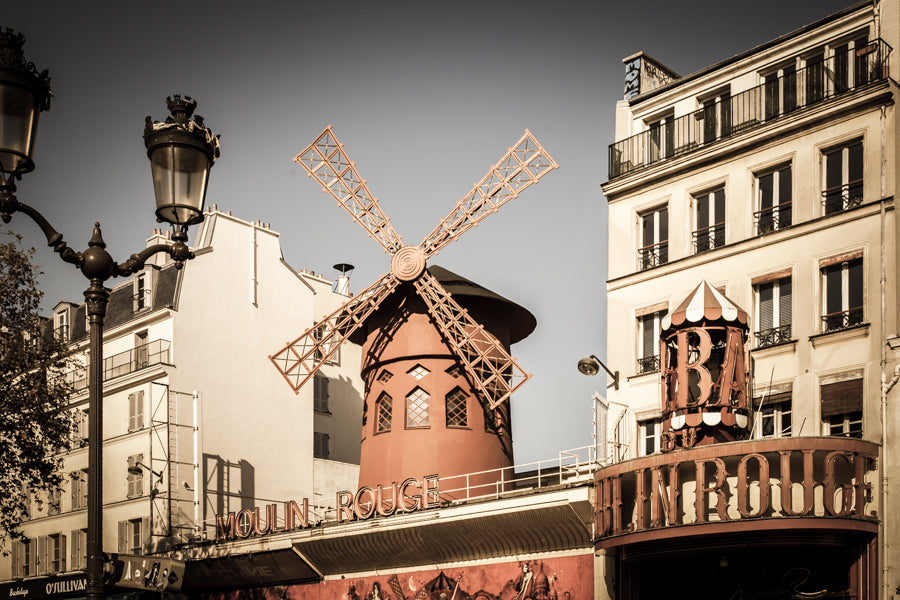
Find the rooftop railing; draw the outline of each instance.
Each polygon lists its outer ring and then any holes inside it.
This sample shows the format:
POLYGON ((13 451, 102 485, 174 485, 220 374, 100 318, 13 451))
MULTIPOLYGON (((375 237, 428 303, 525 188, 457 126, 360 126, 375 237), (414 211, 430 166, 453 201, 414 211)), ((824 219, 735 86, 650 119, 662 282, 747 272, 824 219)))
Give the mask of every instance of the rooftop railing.
POLYGON ((651 127, 647 130, 609 145, 609 179, 631 173, 656 163, 689 153, 714 142, 773 121, 799 110, 849 92, 874 82, 883 81, 888 77, 890 46, 880 39, 861 46, 838 52, 820 61, 808 60, 805 68, 785 70, 783 76, 770 78, 763 84, 731 96, 721 96, 714 105, 709 104, 694 112, 651 127))

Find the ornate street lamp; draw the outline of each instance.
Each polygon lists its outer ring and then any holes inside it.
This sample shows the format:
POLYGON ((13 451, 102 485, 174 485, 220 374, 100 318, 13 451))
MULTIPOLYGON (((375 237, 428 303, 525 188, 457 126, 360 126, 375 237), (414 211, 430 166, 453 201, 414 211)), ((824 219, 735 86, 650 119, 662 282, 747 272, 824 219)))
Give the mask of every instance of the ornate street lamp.
POLYGON ((204 126, 202 117, 192 115, 197 103, 189 97, 174 96, 166 100, 171 114, 164 122, 154 122, 147 116, 144 135, 156 194, 156 214, 159 221, 173 224, 172 244, 153 244, 119 264, 106 251, 98 222, 85 252, 77 252, 69 248, 63 238, 37 210, 17 200, 15 181, 34 169, 33 149, 39 113, 49 109, 51 93, 47 70, 38 73, 34 65, 25 60, 23 52, 24 36, 7 29, 0 33, 0 218, 7 224, 16 212, 24 213, 37 223, 45 235, 48 243, 63 261, 73 264, 89 279, 90 285, 84 293, 90 327, 88 473, 87 600, 103 599, 102 506, 102 350, 103 327, 110 291, 102 284, 111 277, 131 275, 144 267, 146 260, 156 253, 164 252, 170 255, 179 269, 194 255, 187 245, 187 228, 203 221, 203 208, 209 171, 219 154, 218 137, 204 126))

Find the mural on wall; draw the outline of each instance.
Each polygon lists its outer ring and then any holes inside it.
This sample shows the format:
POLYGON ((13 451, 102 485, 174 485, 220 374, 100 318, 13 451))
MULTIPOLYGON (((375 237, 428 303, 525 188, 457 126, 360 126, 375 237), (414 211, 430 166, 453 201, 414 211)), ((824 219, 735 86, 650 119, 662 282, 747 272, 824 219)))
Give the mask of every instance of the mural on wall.
POLYGON ((527 560, 476 566, 412 572, 379 576, 322 581, 317 583, 287 585, 219 592, 204 596, 204 600, 589 600, 593 598, 593 570, 592 555, 586 555, 527 560))

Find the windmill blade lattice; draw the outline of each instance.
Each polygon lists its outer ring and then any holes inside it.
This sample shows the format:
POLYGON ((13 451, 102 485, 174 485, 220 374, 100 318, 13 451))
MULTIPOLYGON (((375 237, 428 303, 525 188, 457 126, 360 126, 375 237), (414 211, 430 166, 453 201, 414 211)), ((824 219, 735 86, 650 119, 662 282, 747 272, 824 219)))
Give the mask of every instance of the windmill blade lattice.
POLYGON ((296 392, 336 352, 339 347, 379 306, 402 282, 410 282, 423 300, 445 339, 462 363, 472 382, 492 410, 502 403, 530 377, 505 350, 502 345, 466 312, 425 268, 427 259, 558 166, 528 130, 506 153, 423 241, 419 246, 404 246, 385 215, 329 126, 317 139, 294 159, 373 237, 391 257, 391 270, 375 283, 269 358, 296 392))
POLYGON ((488 402, 490 410, 495 408, 510 397, 512 393, 532 376, 525 372, 484 327, 473 320, 442 286, 435 277, 426 271, 412 284, 424 301, 442 333, 468 372, 472 375, 473 382, 488 402))
POLYGON ((331 196, 382 245, 386 252, 392 254, 402 247, 401 238, 394 230, 378 204, 368 189, 365 180, 360 177, 353 163, 343 150, 343 146, 335 137, 329 125, 312 144, 294 158, 313 177, 322 185, 322 189, 331 196))
POLYGON ((423 250, 426 257, 431 257, 442 248, 478 223, 490 214, 497 211, 504 203, 515 198, 525 189, 535 183, 547 173, 559 166, 527 129, 522 137, 497 164, 492 167, 488 172, 424 240, 420 246, 423 250))
POLYGON ((355 296, 335 311, 322 319, 312 328, 269 357, 296 393, 315 373, 324 364, 335 354, 342 344, 378 307, 382 301, 399 285, 399 281, 389 273, 383 276, 368 288, 355 296))

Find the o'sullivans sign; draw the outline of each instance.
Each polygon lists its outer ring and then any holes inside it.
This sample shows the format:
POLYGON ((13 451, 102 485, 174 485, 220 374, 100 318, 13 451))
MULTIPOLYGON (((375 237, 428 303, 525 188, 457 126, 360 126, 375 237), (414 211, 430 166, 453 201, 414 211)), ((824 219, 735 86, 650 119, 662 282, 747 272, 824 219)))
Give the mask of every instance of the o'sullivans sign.
MULTIPOLYGON (((376 515, 386 517, 395 514, 415 512, 422 509, 439 507, 438 475, 425 476, 421 482, 412 477, 399 484, 394 481, 387 492, 381 484, 375 488, 367 487, 359 488, 355 493, 348 491, 337 491, 335 505, 337 522, 365 520, 376 515)), ((218 542, 302 529, 310 527, 309 500, 305 497, 299 504, 293 500, 269 504, 262 510, 258 507, 216 516, 216 541, 218 542)))

